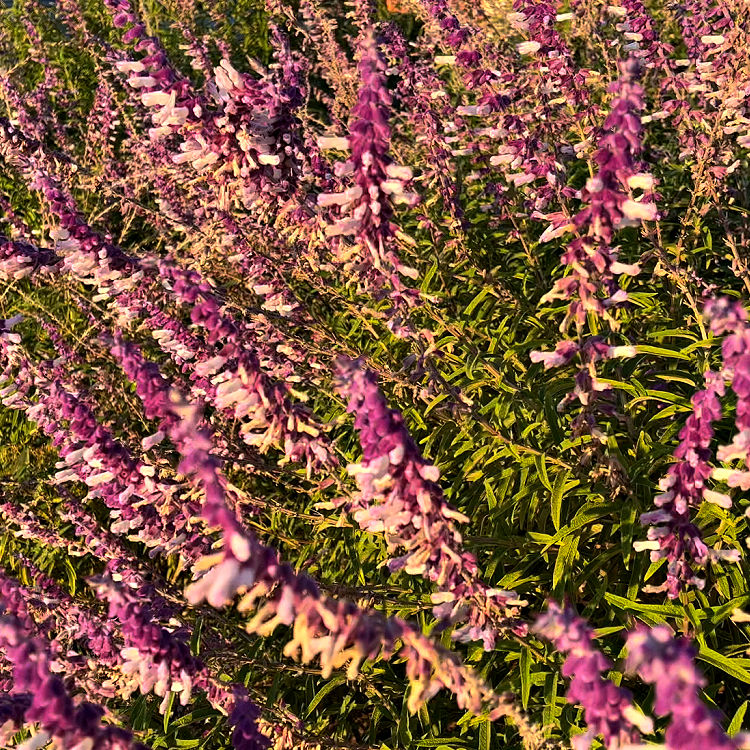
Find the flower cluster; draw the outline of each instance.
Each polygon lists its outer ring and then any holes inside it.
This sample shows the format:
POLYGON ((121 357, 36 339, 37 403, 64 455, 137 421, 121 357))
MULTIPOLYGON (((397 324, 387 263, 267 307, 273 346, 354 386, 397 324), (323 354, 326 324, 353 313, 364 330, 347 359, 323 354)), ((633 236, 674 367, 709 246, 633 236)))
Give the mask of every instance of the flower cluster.
POLYGON ((419 196, 407 187, 413 176, 410 168, 395 164, 388 153, 390 137, 389 117, 392 98, 385 85, 385 67, 374 39, 370 37, 363 40, 359 65, 361 84, 357 103, 352 110, 353 120, 348 138, 325 137, 319 140, 320 146, 350 151, 352 156, 345 162, 336 162, 335 171, 340 178, 351 176, 351 186, 337 193, 320 193, 316 201, 320 207, 338 206, 341 216, 326 227, 326 235, 337 239, 336 255, 346 268, 352 268, 363 283, 377 291, 388 284, 394 303, 413 305, 417 294, 403 284, 400 274, 414 279, 417 271, 403 264, 393 249, 394 238, 404 236, 393 220, 395 204, 415 205, 419 196), (349 246, 345 239, 352 236, 354 244, 349 246))
POLYGON ((655 590, 666 590, 671 598, 676 598, 685 585, 696 585, 702 588, 705 581, 695 574, 693 567, 706 565, 710 552, 702 540, 701 532, 692 522, 692 513, 705 499, 725 507, 731 504, 731 500, 725 495, 713 491, 706 485, 713 471, 709 463, 712 456, 710 445, 713 437, 713 423, 721 417, 719 397, 724 391, 723 381, 714 373, 710 372, 706 374, 707 388, 692 396, 693 410, 679 434, 680 443, 674 453, 676 460, 659 484, 662 493, 656 496, 655 503, 659 509, 641 515, 641 523, 653 524, 648 531, 648 541, 636 543, 636 550, 650 549, 652 562, 667 558, 667 582, 655 590))
POLYGON ((119 340, 112 350, 127 375, 134 381, 148 418, 160 418, 160 425, 177 447, 182 457, 179 471, 193 477, 203 490, 202 514, 208 524, 222 529, 223 551, 202 562, 210 570, 187 589, 186 596, 192 605, 205 601, 215 607, 224 607, 240 596, 237 608, 241 613, 257 610, 246 626, 248 631, 267 636, 281 625, 293 625, 292 638, 284 648, 285 655, 306 662, 319 659, 325 676, 335 668, 348 664, 348 675, 356 676, 364 660, 398 653, 405 659, 411 688, 408 707, 413 711, 444 687, 456 695, 459 705, 473 712, 488 710, 492 718, 507 716, 517 725, 521 734, 538 744, 542 741, 539 732, 507 698, 496 694, 452 653, 444 651, 406 622, 365 612, 348 601, 328 599, 310 578, 296 574, 288 564, 281 562, 273 549, 264 545, 242 526, 227 503, 225 484, 219 462, 212 453, 211 435, 201 424, 201 412, 164 378, 153 363, 146 361, 135 346, 119 340))
POLYGON ((655 591, 665 590, 673 599, 688 585, 704 586, 705 580, 695 573, 694 566, 705 566, 709 560, 740 561, 739 550, 709 549, 703 541, 701 531, 692 521, 692 514, 705 500, 726 509, 732 508, 732 500, 727 494, 711 489, 709 480, 725 481, 732 487, 747 488, 749 472, 712 466, 714 425, 723 416, 719 398, 725 394, 725 385, 728 381, 738 398, 736 416, 736 433, 732 443, 717 450, 716 457, 719 461, 746 460, 748 455, 748 400, 748 368, 750 364, 750 330, 747 325, 747 313, 741 305, 724 299, 709 300, 704 311, 714 335, 727 334, 722 343, 723 368, 718 372, 707 371, 705 375, 706 387, 691 398, 692 410, 679 434, 680 442, 674 453, 675 461, 659 484, 662 493, 654 498, 658 509, 641 515, 641 522, 649 525, 648 541, 635 543, 637 549, 651 550, 652 562, 667 558, 667 579, 662 586, 649 588, 655 591))
POLYGON ((571 607, 562 608, 554 602, 550 602, 547 611, 538 617, 534 625, 534 631, 548 640, 566 657, 562 670, 563 675, 571 679, 567 695, 569 702, 583 706, 588 732, 573 737, 573 744, 576 750, 586 750, 597 735, 602 737, 607 748, 615 748, 636 744, 640 738, 640 733, 649 734, 653 729, 651 721, 639 713, 632 703, 632 697, 629 692, 606 679, 603 674, 612 667, 611 662, 593 646, 593 630, 571 607))
POLYGON ((402 570, 411 575, 421 575, 434 583, 439 591, 432 595, 435 615, 443 625, 461 623, 452 636, 461 641, 482 640, 486 650, 493 650, 498 635, 508 630, 524 634, 526 626, 518 621, 518 607, 526 603, 512 592, 488 587, 479 577, 477 561, 472 554, 464 550, 457 523, 465 523, 469 520, 445 501, 439 483, 439 469, 423 458, 404 424, 402 415, 388 407, 373 375, 356 361, 342 361, 339 366, 339 390, 347 400, 347 410, 355 414, 355 427, 359 432, 363 455, 361 462, 348 466, 348 472, 356 478, 359 492, 347 506, 355 521, 366 531, 384 533, 390 550, 403 552, 387 563, 392 572, 402 570))
POLYGON ((36 740, 46 742, 54 740, 63 748, 95 747, 104 750, 146 750, 144 745, 134 742, 130 733, 123 729, 105 725, 100 721, 105 711, 99 706, 84 701, 76 705, 66 689, 62 679, 51 671, 49 653, 42 638, 26 638, 23 625, 14 617, 6 614, 0 618, 0 643, 12 668, 12 693, 27 697, 23 702, 14 704, 11 720, 18 718, 22 707, 24 723, 40 723, 41 730, 36 740))
POLYGON ((0 518, 0 746, 78 750, 139 748, 126 726, 145 727, 153 746, 217 743, 247 750, 367 750, 378 745, 460 744, 622 750, 656 739, 672 750, 750 747, 738 729, 743 694, 732 681, 748 677, 725 617, 744 596, 742 493, 750 489, 750 327, 743 301, 750 291, 747 154, 750 143, 750 20, 741 0, 679 0, 671 3, 522 0, 385 0, 236 3, 29 0, 0 8, 0 518), (596 646, 620 630, 624 611, 641 620, 678 622, 719 676, 711 684, 697 668, 695 648, 662 625, 628 627, 625 675, 596 646), (551 594, 573 598, 593 614, 590 626, 566 603, 531 616, 551 594), (733 719, 729 730, 701 698, 703 689, 733 719), (652 696, 665 732, 639 712, 652 696), (164 721, 143 722, 140 705, 158 707, 164 721), (658 482, 655 506, 644 514, 643 495, 658 482))
POLYGON ((544 62, 549 75, 545 87, 553 99, 555 94, 562 95, 563 99, 579 104, 587 102, 588 97, 585 85, 585 71, 579 70, 573 61, 572 54, 559 32, 555 29, 556 13, 554 4, 547 2, 536 2, 528 0, 514 0, 513 11, 509 19, 515 28, 519 30, 528 37, 528 41, 521 43, 518 47, 519 52, 537 57, 544 62))
MULTIPOLYGON (((623 276, 635 276, 640 273, 640 265, 622 263, 612 243, 617 229, 657 218, 656 205, 652 202, 654 181, 650 174, 639 171, 642 146, 642 127, 638 114, 644 107, 643 90, 637 82, 641 69, 637 57, 631 57, 620 66, 620 79, 609 88, 615 97, 594 157, 598 170, 579 193, 584 207, 571 218, 561 211, 540 239, 548 240, 571 231, 577 233, 561 258, 570 272, 556 281, 552 289, 542 298, 542 302, 567 301, 566 312, 559 329, 565 334, 574 322, 580 341, 561 341, 554 352, 531 352, 532 361, 544 362, 545 369, 570 361, 577 352, 580 360, 575 389, 559 405, 560 410, 569 401, 578 400, 584 408, 573 424, 574 435, 589 434, 603 440, 594 412, 601 392, 609 389, 597 379, 597 362, 615 357, 630 357, 636 352, 631 346, 609 346, 598 336, 581 339, 590 315, 615 331, 620 326, 613 312, 628 301, 628 293, 619 280, 623 276)), ((603 406, 602 412, 614 412, 611 407, 603 406)))
POLYGON ((543 299, 548 301, 572 299, 560 329, 565 332, 573 322, 579 331, 585 326, 587 313, 591 313, 617 327, 609 309, 626 302, 628 293, 617 283, 617 276, 639 274, 638 265, 619 262, 616 250, 610 246, 617 228, 657 218, 656 207, 652 200, 654 181, 650 175, 639 171, 639 157, 642 147, 642 127, 638 114, 644 108, 643 91, 636 81, 641 71, 637 59, 631 58, 622 65, 620 79, 610 88, 615 97, 610 113, 604 123, 604 132, 594 157, 599 171, 589 179, 580 195, 584 206, 571 220, 561 217, 542 237, 548 239, 573 230, 579 235, 570 243, 561 260, 571 269, 571 274, 559 280, 543 299), (633 191, 642 191, 641 198, 635 198, 633 191))
POLYGON ((99 597, 108 603, 108 616, 119 621, 125 645, 121 652, 123 660, 121 669, 126 678, 131 677, 133 681, 124 685, 124 698, 137 688, 144 694, 152 692, 163 698, 160 708, 162 714, 169 706, 172 693, 178 693, 181 705, 188 705, 194 687, 207 693, 209 699, 229 714, 229 721, 233 728, 233 747, 237 750, 261 750, 269 745, 266 738, 260 734, 256 722, 260 715, 259 709, 247 699, 241 686, 226 687, 213 681, 203 663, 192 654, 183 633, 158 625, 148 607, 143 605, 140 591, 132 591, 126 586, 117 584, 110 578, 100 578, 90 581, 99 597))
POLYGON ((671 720, 665 735, 665 745, 670 750, 711 747, 720 750, 727 750, 744 746, 748 739, 743 736, 728 737, 722 730, 715 712, 709 709, 700 698, 699 691, 705 684, 705 679, 696 669, 694 664, 695 650, 689 642, 683 639, 675 639, 671 630, 666 626, 647 628, 642 626, 629 633, 627 640, 627 667, 638 673, 644 680, 654 686, 655 694, 654 711, 660 715, 671 714, 671 720))

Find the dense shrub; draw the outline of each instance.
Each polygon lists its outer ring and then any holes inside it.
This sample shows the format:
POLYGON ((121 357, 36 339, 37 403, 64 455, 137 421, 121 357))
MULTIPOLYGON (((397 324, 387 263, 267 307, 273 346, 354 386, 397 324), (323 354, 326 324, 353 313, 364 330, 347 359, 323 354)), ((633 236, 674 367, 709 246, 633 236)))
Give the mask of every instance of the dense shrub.
POLYGON ((740 0, 645 4, 638 0, 466 4, 463 0, 329 1, 238 1, 22 0, 0 10, 0 279, 0 514, 0 741, 6 747, 113 748, 473 748, 632 747, 656 742, 678 750, 743 747, 749 678, 746 550, 750 438, 749 244, 750 24, 740 0))

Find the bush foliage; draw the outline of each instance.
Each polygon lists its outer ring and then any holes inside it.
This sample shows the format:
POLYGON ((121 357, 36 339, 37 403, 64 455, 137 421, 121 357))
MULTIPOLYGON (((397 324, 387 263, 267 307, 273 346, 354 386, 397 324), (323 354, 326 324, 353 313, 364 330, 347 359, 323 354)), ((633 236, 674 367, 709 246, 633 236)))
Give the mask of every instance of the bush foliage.
POLYGON ((148 748, 546 748, 661 744, 678 748, 742 748, 750 679, 747 538, 750 375, 748 186, 750 27, 740 0, 657 2, 404 0, 399 2, 196 0, 20 0, 0 9, 0 367, 0 514, 0 738, 7 747, 148 748))

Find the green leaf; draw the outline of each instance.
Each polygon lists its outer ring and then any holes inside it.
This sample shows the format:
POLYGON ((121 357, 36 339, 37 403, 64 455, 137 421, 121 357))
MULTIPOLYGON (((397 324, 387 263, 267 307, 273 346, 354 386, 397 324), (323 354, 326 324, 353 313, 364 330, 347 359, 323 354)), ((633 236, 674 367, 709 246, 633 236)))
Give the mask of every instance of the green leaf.
POLYGON ((408 689, 407 693, 404 697, 401 713, 397 725, 397 733, 399 741, 404 747, 409 747, 412 743, 412 736, 410 728, 410 716, 408 710, 408 689))
POLYGON ((560 528, 562 504, 563 497, 565 490, 565 484, 570 474, 570 470, 564 469, 557 474, 551 496, 551 508, 552 520, 555 530, 559 532, 560 528))
POLYGON ((541 553, 546 552, 549 548, 559 543, 566 537, 578 529, 592 522, 612 514, 613 509, 610 503, 606 505, 599 503, 585 506, 578 511, 571 522, 567 525, 561 528, 555 535, 544 542, 545 546, 541 553))
POLYGON ((487 296, 490 293, 491 289, 490 287, 486 287, 481 290, 467 306, 465 309, 463 314, 465 318, 468 318, 474 310, 487 296))
POLYGON ((553 574, 553 589, 557 589, 558 585, 570 570, 576 558, 580 537, 576 535, 567 538, 561 546, 556 559, 553 574))
POLYGON ((558 681, 559 679, 559 673, 556 671, 547 676, 545 683, 543 718, 543 726, 552 728, 555 724, 558 681))
POLYGON ((152 706, 149 701, 147 696, 143 695, 139 695, 133 702, 130 711, 130 723, 133 729, 137 731, 142 731, 148 727, 151 719, 152 711, 152 706))
POLYGON ((172 721, 170 725, 173 730, 184 726, 188 726, 197 721, 201 721, 209 717, 216 715, 216 710, 212 707, 205 707, 203 708, 199 708, 172 721))
POLYGON ((481 722, 479 730, 479 739, 478 750, 490 750, 491 746, 492 728, 492 722, 488 719, 486 719, 481 722))
POLYGON ((532 657, 531 650, 527 647, 523 647, 521 651, 519 663, 521 680, 521 688, 522 704, 525 711, 528 707, 531 687, 531 671, 532 657))
POLYGON ((745 700, 740 706, 735 713, 727 729, 727 734, 730 736, 735 736, 741 729, 743 720, 747 710, 749 701, 745 700))
POLYGON ((442 747, 464 747, 468 745, 468 741, 458 737, 440 737, 438 738, 426 738, 417 740, 413 743, 419 747, 441 748, 442 747))
POLYGON ((340 685, 346 681, 345 675, 339 674, 331 678, 317 693, 309 703, 305 716, 309 717, 323 699, 327 695, 340 685))
POLYGON ((548 476, 546 465, 546 457, 543 455, 535 455, 534 458, 535 463, 541 482, 551 493, 553 489, 548 476))
POLYGON ((170 691, 167 703, 167 706, 163 716, 163 729, 165 733, 168 731, 172 709, 177 695, 175 691, 170 691))
POLYGON ((491 484, 489 480, 485 480, 484 486, 487 499, 487 504, 489 509, 491 510, 497 506, 497 499, 491 484))
POLYGON ((69 588, 71 595, 76 594, 77 573, 75 568, 72 563, 70 558, 66 556, 65 561, 65 568, 68 580, 69 588))
POLYGON ((423 412, 423 416, 427 416, 432 410, 449 397, 449 394, 445 393, 441 393, 433 399, 423 412))
POLYGON ((193 631, 190 642, 191 651, 196 655, 200 655, 202 639, 201 640, 204 620, 203 618, 196 618, 196 622, 193 631))
POLYGON ((637 354, 652 354, 657 356, 683 360, 689 360, 690 358, 684 354, 682 350, 669 349, 664 347, 658 347, 650 345, 637 345, 635 347, 637 354))
POLYGON ((609 593, 605 593, 605 600, 617 608, 627 611, 645 613, 658 616, 663 620, 669 617, 683 618, 685 614, 683 607, 676 605, 665 604, 661 605, 655 605, 645 604, 609 593))
POLYGON ((428 270, 425 274, 423 278, 421 283, 421 287, 422 291, 426 291, 429 287, 430 283, 438 269, 438 261, 436 257, 428 270))
POLYGON ((749 685, 750 683, 750 672, 741 663, 750 661, 750 660, 726 657, 718 652, 705 646, 701 646, 698 655, 698 659, 706 662, 749 685))

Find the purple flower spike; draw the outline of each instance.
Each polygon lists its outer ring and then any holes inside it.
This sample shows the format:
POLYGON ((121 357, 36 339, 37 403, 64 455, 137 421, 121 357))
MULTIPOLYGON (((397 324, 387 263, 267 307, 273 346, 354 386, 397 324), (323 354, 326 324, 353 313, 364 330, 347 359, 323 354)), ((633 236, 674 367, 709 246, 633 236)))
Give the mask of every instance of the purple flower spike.
POLYGON ((459 641, 482 640, 486 649, 491 651, 498 635, 509 630, 523 634, 526 626, 518 621, 518 608, 525 603, 513 592, 490 588, 479 579, 476 557, 464 550, 457 524, 469 520, 446 502, 439 484, 439 470, 424 459, 406 428, 401 414, 389 408, 372 373, 362 368, 359 362, 343 360, 339 363, 339 390, 348 401, 346 410, 356 414, 355 427, 359 432, 363 453, 363 461, 348 468, 356 479, 360 492, 348 509, 362 529, 372 532, 384 532, 390 551, 400 550, 403 554, 390 560, 388 566, 391 571, 403 570, 412 575, 420 575, 437 584, 438 592, 433 594, 434 614, 443 625, 463 623, 452 635, 459 641))
POLYGON ((713 473, 709 462, 712 456, 710 445, 713 435, 713 423, 721 417, 721 406, 717 397, 724 392, 723 381, 710 371, 706 376, 707 388, 695 394, 692 399, 693 410, 679 434, 680 443, 674 453, 676 460, 659 484, 662 493, 654 499, 659 510, 646 513, 641 516, 641 523, 652 524, 648 531, 648 541, 635 543, 636 550, 651 550, 651 560, 668 559, 666 583, 657 587, 647 587, 648 592, 666 591, 670 598, 676 598, 689 584, 703 588, 704 580, 695 574, 694 566, 704 566, 709 558, 709 550, 703 542, 700 531, 691 521, 692 510, 700 505, 709 491, 706 483, 713 473))
POLYGON ((579 330, 583 329, 588 314, 592 313, 616 328, 616 322, 609 311, 627 300, 627 293, 619 284, 618 277, 622 275, 637 275, 640 270, 637 265, 622 264, 618 259, 617 250, 611 246, 615 231, 623 226, 640 224, 643 220, 654 220, 657 216, 656 205, 652 202, 654 179, 640 170, 642 127, 639 113, 644 108, 643 90, 637 82, 640 72, 639 62, 632 57, 622 65, 620 78, 610 89, 616 96, 604 125, 605 132, 593 157, 600 168, 581 191, 583 207, 568 224, 550 228, 545 234, 550 238, 562 231, 577 230, 579 236, 570 243, 561 260, 571 269, 571 274, 558 280, 550 291, 543 297, 542 302, 570 299, 568 311, 560 327, 564 333, 573 321, 579 330), (638 199, 633 193, 641 189, 644 193, 638 199))
POLYGON ((30 696, 30 701, 23 714, 24 723, 38 723, 48 739, 55 739, 61 748, 95 748, 99 750, 146 750, 144 745, 134 742, 130 731, 105 725, 100 722, 105 711, 99 706, 85 702, 76 704, 68 693, 62 680, 58 675, 52 673, 49 655, 45 642, 39 638, 26 638, 22 623, 14 617, 5 615, 0 618, 0 644, 12 666, 13 693, 30 696))
MULTIPOLYGON (((385 67, 373 37, 369 35, 361 44, 361 57, 359 65, 361 84, 357 103, 352 110, 352 122, 349 138, 320 138, 321 147, 343 148, 352 152, 349 161, 335 165, 336 176, 351 175, 352 186, 338 193, 320 193, 317 200, 320 207, 338 206, 339 218, 326 227, 326 234, 332 238, 340 261, 353 270, 364 285, 379 293, 388 286, 395 306, 412 306, 418 298, 418 293, 404 285, 399 275, 416 278, 417 271, 404 265, 392 248, 394 238, 402 234, 392 220, 396 204, 415 205, 419 196, 408 188, 412 178, 411 168, 394 164, 389 154, 391 134, 389 122, 392 97, 386 86, 385 67), (353 239, 356 258, 354 263, 348 262, 353 250, 344 241, 345 236, 353 239)), ((394 332, 400 331, 396 323, 394 332)))
POLYGON ((167 609, 164 613, 157 612, 155 607, 144 604, 143 592, 115 582, 111 577, 100 577, 89 580, 99 598, 107 602, 109 618, 120 622, 125 646, 121 653, 124 663, 122 668, 123 674, 132 676, 127 691, 138 689, 145 694, 151 691, 163 698, 160 709, 163 713, 169 704, 171 693, 178 693, 181 705, 188 705, 194 688, 205 692, 209 701, 229 715, 229 724, 234 727, 232 737, 234 750, 264 750, 270 743, 259 731, 257 723, 261 712, 247 697, 242 685, 226 685, 213 679, 203 662, 191 653, 185 631, 168 629, 158 624, 157 618, 175 615, 167 609))
POLYGON ((651 550, 651 560, 668 559, 667 580, 662 586, 646 587, 647 591, 666 591, 672 599, 691 584, 702 588, 705 581, 694 573, 694 566, 704 566, 710 559, 737 562, 740 558, 740 551, 709 549, 702 540, 700 531, 691 521, 691 514, 704 500, 728 509, 733 505, 729 495, 709 489, 709 480, 726 481, 729 486, 750 489, 750 471, 713 467, 711 444, 714 435, 713 424, 723 416, 719 397, 724 395, 725 383, 729 382, 738 399, 735 421, 737 432, 731 444, 719 447, 716 456, 721 462, 740 458, 747 464, 750 447, 750 328, 747 323, 747 313, 741 305, 722 298, 708 301, 703 312, 715 336, 726 334, 722 344, 723 367, 720 373, 709 371, 705 374, 706 387, 692 397, 693 410, 679 434, 680 442, 674 453, 676 460, 658 486, 663 492, 654 499, 658 509, 641 515, 641 523, 652 525, 648 531, 648 541, 635 543, 636 549, 651 550))
POLYGON ((730 738, 722 730, 716 713, 708 708, 700 698, 699 691, 706 683, 705 678, 699 673, 694 664, 695 650, 687 639, 675 639, 669 627, 662 625, 651 628, 642 625, 628 635, 627 644, 628 651, 627 668, 637 672, 645 681, 654 685, 655 691, 654 711, 660 715, 672 714, 672 718, 665 735, 666 750, 734 750, 747 744, 747 736, 739 735, 730 738))
POLYGON ((534 626, 534 631, 554 644, 566 657, 562 670, 564 676, 570 678, 570 685, 567 696, 569 702, 583 706, 588 731, 571 739, 576 750, 587 750, 595 737, 601 736, 606 747, 611 749, 639 743, 641 732, 648 734, 653 730, 652 722, 633 706, 631 693, 617 686, 602 675, 612 667, 611 662, 593 646, 593 629, 569 607, 562 608, 555 602, 550 602, 546 613, 538 617, 534 626))
POLYGON ((283 651, 286 656, 306 662, 319 658, 324 676, 330 675, 333 668, 348 665, 348 675, 357 676, 362 660, 383 656, 389 659, 397 648, 404 659, 411 688, 408 705, 412 712, 444 687, 453 692, 460 707, 476 712, 488 709, 490 719, 510 716, 524 735, 540 744, 541 735, 507 697, 495 693, 451 652, 445 651, 404 621, 368 612, 345 600, 325 597, 310 578, 295 573, 289 565, 280 561, 275 550, 264 545, 241 525, 227 501, 224 478, 218 462, 211 452, 213 437, 203 424, 201 408, 192 404, 160 374, 157 367, 145 360, 137 347, 119 340, 111 350, 126 373, 136 383, 136 391, 153 416, 161 418, 161 425, 181 454, 182 461, 178 471, 190 476, 204 492, 202 515, 209 525, 221 527, 224 547, 221 554, 208 560, 210 569, 187 589, 186 597, 192 605, 204 601, 219 609, 229 604, 239 595, 238 611, 258 610, 246 626, 247 631, 269 636, 280 624, 293 625, 293 635, 283 651))

